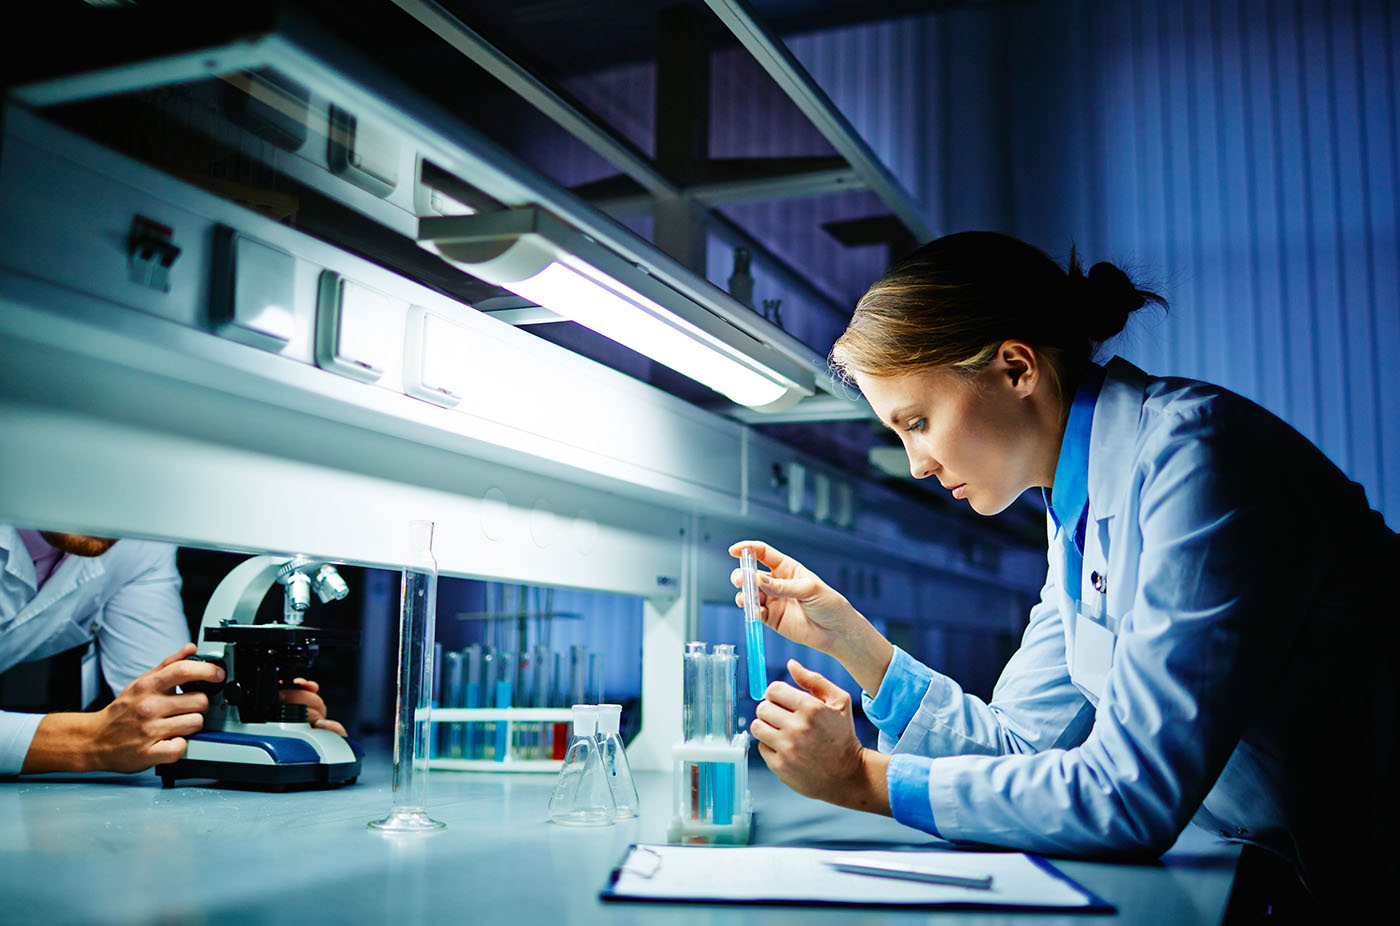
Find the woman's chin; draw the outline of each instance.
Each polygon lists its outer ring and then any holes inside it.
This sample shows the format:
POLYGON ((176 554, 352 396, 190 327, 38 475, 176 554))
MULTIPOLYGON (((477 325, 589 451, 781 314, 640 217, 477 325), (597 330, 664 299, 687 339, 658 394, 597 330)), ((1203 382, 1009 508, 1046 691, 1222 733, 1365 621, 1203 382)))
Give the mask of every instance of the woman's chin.
POLYGON ((999 496, 989 497, 986 493, 969 491, 966 496, 966 500, 973 511, 983 516, 992 516, 1000 513, 1010 506, 1017 496, 1004 498, 999 496))

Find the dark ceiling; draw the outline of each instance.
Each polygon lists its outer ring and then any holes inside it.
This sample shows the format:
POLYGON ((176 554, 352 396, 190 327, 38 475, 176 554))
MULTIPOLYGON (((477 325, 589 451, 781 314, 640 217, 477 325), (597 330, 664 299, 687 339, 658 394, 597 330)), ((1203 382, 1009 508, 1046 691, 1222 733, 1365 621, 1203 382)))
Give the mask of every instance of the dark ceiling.
MULTIPOLYGON (((688 183, 659 152, 667 122, 657 86, 662 68, 675 68, 670 56, 658 65, 660 22, 677 7, 689 7, 707 53, 705 170, 721 172, 778 155, 833 159, 835 150, 700 0, 678 4, 675 0, 441 0, 441 5, 552 89, 590 115, 679 186, 688 183)), ((388 0, 300 0, 316 17, 378 66, 558 183, 587 196, 592 187, 617 180, 620 171, 388 0)), ((776 267, 814 298, 784 307, 785 330, 823 357, 858 297, 896 252, 882 244, 889 208, 864 191, 790 200, 750 202, 715 208, 714 219, 760 251, 771 275, 776 267)), ((314 195, 305 195, 299 226, 475 305, 481 284, 447 265, 425 267, 426 252, 327 202, 317 215, 314 195)), ((1010 3, 1017 0, 750 0, 756 18, 780 36, 958 8, 1010 3)), ((897 442, 873 420, 759 424, 759 430, 852 472, 870 474, 866 453, 873 444, 897 442)), ((698 404, 722 410, 725 404, 709 390, 572 323, 531 326, 532 332, 698 404)), ((196 10, 161 0, 142 0, 135 8, 157 22, 156 11, 170 11, 188 21, 175 32, 186 45, 218 15, 253 22, 258 11, 278 4, 249 0, 238 7, 196 10)), ((96 30, 94 43, 80 48, 59 21, 73 14, 75 0, 58 0, 46 10, 55 26, 38 34, 66 37, 52 67, 96 64, 118 51, 96 30)), ((1034 540, 1042 529, 1034 509, 987 526, 1034 540)), ((966 514, 942 495, 903 479, 894 483, 932 507, 966 514)), ((648 213, 624 221, 642 237, 653 237, 648 213)), ((23 66, 42 74, 46 56, 30 55, 23 66)), ((20 59, 11 56, 3 66, 13 74, 20 59)))
MULTIPOLYGON (((525 0, 503 3, 498 0, 444 0, 442 5, 496 40, 513 44, 558 76, 656 58, 657 21, 662 10, 679 5, 692 5, 683 0, 525 0)), ((954 8, 985 5, 1006 0, 753 0, 748 4, 760 20, 777 33, 783 36, 954 8)), ((711 18, 711 44, 718 49, 735 41, 719 21, 711 18)), ((692 0, 693 5, 704 6, 699 0, 692 0)))

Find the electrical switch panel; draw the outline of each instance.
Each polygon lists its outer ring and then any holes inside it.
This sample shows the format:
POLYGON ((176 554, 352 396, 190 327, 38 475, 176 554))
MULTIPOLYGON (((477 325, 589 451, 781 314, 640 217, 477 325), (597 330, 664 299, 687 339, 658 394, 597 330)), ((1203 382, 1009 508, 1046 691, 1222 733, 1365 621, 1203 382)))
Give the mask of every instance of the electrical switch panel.
POLYGON ((318 366, 364 382, 376 382, 387 368, 405 317, 407 304, 332 271, 322 272, 319 288, 316 345, 316 361, 318 366))

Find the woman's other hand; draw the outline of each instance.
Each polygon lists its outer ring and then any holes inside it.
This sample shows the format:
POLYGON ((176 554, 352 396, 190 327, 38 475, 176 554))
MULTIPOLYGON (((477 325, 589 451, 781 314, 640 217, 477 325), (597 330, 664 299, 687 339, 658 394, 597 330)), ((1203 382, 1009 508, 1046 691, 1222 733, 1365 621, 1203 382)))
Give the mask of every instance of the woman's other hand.
POLYGON ((891 813, 885 775, 889 757, 861 746, 854 732, 851 697, 846 691, 792 659, 786 664, 798 687, 777 680, 770 684, 749 728, 758 741, 759 754, 779 779, 800 794, 850 808, 886 814, 891 813))

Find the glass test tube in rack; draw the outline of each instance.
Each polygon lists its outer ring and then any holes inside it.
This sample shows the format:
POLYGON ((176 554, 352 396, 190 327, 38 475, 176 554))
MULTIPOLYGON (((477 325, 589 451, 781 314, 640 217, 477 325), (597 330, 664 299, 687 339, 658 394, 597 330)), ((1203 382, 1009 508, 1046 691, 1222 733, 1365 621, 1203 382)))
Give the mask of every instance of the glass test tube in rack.
POLYGON ((683 740, 672 747, 674 778, 673 816, 668 831, 669 843, 746 844, 749 839, 753 805, 746 780, 749 739, 747 732, 736 732, 735 703, 737 659, 732 644, 716 644, 713 653, 706 654, 703 642, 687 643, 683 664, 683 740))
MULTIPOLYGON (((595 704, 603 702, 603 655, 576 643, 563 652, 549 648, 549 623, 556 618, 578 619, 581 614, 552 611, 547 604, 540 610, 510 609, 505 594, 494 602, 495 609, 457 614, 459 620, 492 621, 487 637, 499 644, 473 643, 458 651, 441 652, 438 659, 440 685, 431 716, 434 748, 428 765, 441 770, 512 772, 556 772, 561 767, 568 744, 572 704, 595 704), (533 646, 527 640, 527 626, 537 627, 533 646)), ((516 600, 523 605, 526 590, 522 588, 516 600)))

